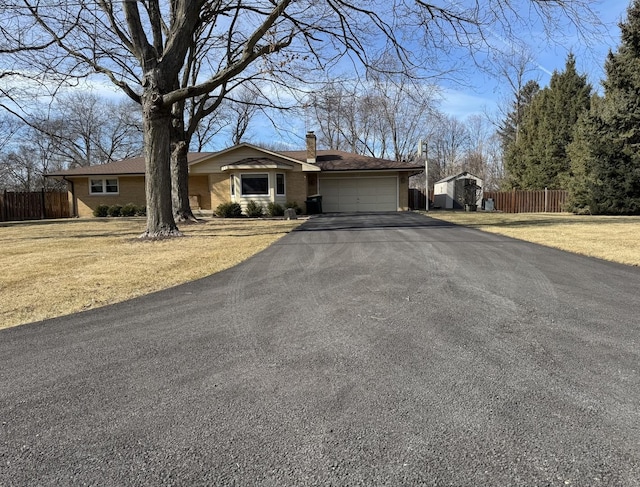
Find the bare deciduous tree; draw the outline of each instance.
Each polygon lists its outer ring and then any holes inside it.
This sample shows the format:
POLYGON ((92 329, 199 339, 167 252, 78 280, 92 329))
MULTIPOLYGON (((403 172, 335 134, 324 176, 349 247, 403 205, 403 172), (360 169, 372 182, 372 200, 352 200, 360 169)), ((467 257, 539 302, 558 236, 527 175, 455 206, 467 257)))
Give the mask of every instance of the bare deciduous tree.
POLYGON ((20 128, 18 121, 7 113, 5 113, 0 116, 0 153, 4 151, 6 147, 10 144, 12 140, 20 128))
POLYGON ((59 155, 67 159, 71 167, 95 165, 140 155, 142 151, 142 132, 141 121, 136 108, 129 102, 113 102, 99 97, 93 93, 78 92, 57 98, 53 111, 49 113, 49 120, 42 122, 40 129, 51 136, 57 143, 54 150, 59 155))
POLYGON ((311 94, 307 103, 309 112, 313 114, 314 122, 319 129, 319 143, 328 149, 357 152, 359 135, 357 108, 358 89, 357 85, 345 80, 329 80, 315 92, 311 94))
POLYGON ((30 107, 33 111, 26 110, 24 106, 11 111, 15 123, 38 131, 51 140, 50 149, 53 153, 51 157, 58 157, 66 161, 65 166, 70 167, 87 166, 106 163, 116 160, 140 155, 142 151, 142 128, 138 108, 129 101, 113 102, 91 93, 79 91, 74 93, 60 96, 47 105, 47 112, 42 110, 43 106, 37 103, 30 107))
POLYGON ((16 191, 36 191, 55 183, 44 177, 46 173, 63 168, 62 161, 55 153, 55 147, 56 141, 43 132, 31 127, 23 127, 18 133, 18 140, 0 154, 0 188, 16 191))
POLYGON ((435 99, 435 87, 425 82, 419 82, 405 75, 391 73, 392 69, 384 73, 372 73, 369 81, 350 84, 330 82, 311 97, 311 108, 314 114, 315 122, 320 128, 320 143, 328 148, 342 150, 401 161, 411 159, 414 155, 418 137, 422 134, 434 113, 435 99))
POLYGON ((456 173, 460 171, 462 166, 462 160, 465 150, 468 145, 468 131, 466 125, 459 119, 453 116, 444 114, 441 114, 432 120, 432 124, 430 128, 430 132, 425 138, 428 142, 428 149, 430 164, 434 168, 433 180, 438 180, 442 178, 456 173))

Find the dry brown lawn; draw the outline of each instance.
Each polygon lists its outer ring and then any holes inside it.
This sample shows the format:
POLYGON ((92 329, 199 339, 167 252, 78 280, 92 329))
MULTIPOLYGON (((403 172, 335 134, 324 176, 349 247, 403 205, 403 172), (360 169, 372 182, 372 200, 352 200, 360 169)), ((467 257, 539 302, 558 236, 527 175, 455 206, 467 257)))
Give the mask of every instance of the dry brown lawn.
POLYGON ((231 267, 264 249, 300 224, 302 220, 241 220, 209 219, 205 223, 180 226, 186 238, 152 241, 142 241, 137 238, 144 230, 145 219, 82 219, 73 220, 0 224, 0 328, 46 319, 121 301, 203 277, 231 267))
POLYGON ((431 211, 429 216, 442 220, 482 230, 581 254, 634 266, 640 265, 640 216, 590 216, 582 215, 546 213, 509 214, 494 212, 457 212, 431 211))

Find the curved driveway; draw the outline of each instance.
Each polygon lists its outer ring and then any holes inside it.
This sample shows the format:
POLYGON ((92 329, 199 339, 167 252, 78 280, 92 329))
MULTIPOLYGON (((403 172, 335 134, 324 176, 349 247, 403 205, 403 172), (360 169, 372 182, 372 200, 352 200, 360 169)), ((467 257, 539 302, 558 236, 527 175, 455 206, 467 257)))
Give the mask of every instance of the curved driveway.
POLYGON ((445 485, 470 486, 501 485, 640 486, 640 270, 579 256, 408 214, 322 216, 311 220, 267 250, 233 269, 192 283, 121 304, 49 321, 0 331, 0 485, 445 485))

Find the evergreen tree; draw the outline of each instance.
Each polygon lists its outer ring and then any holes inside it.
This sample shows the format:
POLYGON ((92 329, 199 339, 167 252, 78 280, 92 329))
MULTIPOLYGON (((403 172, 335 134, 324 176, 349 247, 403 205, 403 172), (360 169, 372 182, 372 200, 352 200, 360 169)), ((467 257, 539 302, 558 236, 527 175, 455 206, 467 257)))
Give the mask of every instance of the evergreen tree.
POLYGON ((534 80, 529 80, 516 95, 512 105, 512 110, 507 115, 501 126, 499 127, 498 132, 502 145, 505 149, 512 144, 516 142, 521 123, 526 109, 540 89, 538 82, 534 80))
POLYGON ((570 161, 570 173, 566 179, 565 188, 570 192, 567 204, 567 210, 577 213, 590 213, 593 205, 592 196, 592 188, 595 183, 592 169, 598 157, 602 156, 601 152, 608 148, 597 142, 597 133, 596 128, 599 115, 602 110, 602 99, 597 95, 593 95, 590 110, 581 116, 575 127, 573 140, 567 150, 570 161))
POLYGON ((564 72, 554 72, 549 86, 537 93, 525 110, 518 138, 509 148, 505 162, 513 187, 527 189, 561 188, 565 185, 570 168, 570 163, 566 149, 573 139, 574 128, 581 114, 590 108, 591 88, 584 75, 580 75, 576 72, 574 55, 570 54, 567 59, 564 72))
POLYGON ((570 188, 570 199, 573 211, 587 211, 597 214, 640 214, 640 0, 634 0, 627 12, 627 21, 621 24, 621 44, 616 53, 609 53, 605 66, 606 78, 603 82, 604 96, 602 102, 595 105, 578 130, 575 143, 571 150, 571 166, 575 181, 570 188))
POLYGON ((507 115, 497 132, 500 140, 504 156, 504 165, 508 175, 506 182, 507 186, 516 187, 517 183, 524 171, 524 167, 520 165, 521 157, 519 157, 516 144, 518 140, 521 128, 522 121, 528 107, 540 89, 538 82, 534 80, 529 80, 516 95, 512 105, 512 109, 507 115))

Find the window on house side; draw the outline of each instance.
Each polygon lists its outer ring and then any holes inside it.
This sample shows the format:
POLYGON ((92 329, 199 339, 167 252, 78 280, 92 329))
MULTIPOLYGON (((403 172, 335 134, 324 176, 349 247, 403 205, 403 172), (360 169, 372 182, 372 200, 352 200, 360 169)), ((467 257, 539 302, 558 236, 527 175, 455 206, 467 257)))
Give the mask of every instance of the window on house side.
POLYGON ((103 180, 97 180, 94 179, 90 180, 90 193, 103 193, 103 180))
POLYGON ((90 194, 115 194, 119 193, 119 188, 118 179, 90 179, 89 186, 89 190, 90 194))
POLYGON ((269 195, 269 189, 268 174, 252 174, 248 175, 241 175, 241 190, 243 196, 252 195, 269 195))
POLYGON ((283 173, 279 173, 277 174, 276 175, 276 194, 279 195, 285 195, 285 176, 283 173))
POLYGON ((107 193, 118 193, 118 180, 116 179, 106 179, 105 182, 105 188, 107 193))

